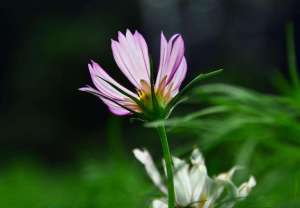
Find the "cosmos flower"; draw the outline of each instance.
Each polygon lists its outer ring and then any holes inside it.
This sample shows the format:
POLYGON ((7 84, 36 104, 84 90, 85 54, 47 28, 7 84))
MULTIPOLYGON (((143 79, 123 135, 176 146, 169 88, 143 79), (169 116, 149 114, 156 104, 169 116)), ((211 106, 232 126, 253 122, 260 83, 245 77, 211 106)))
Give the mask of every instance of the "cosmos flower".
POLYGON ((184 80, 187 70, 187 64, 184 55, 184 43, 181 35, 175 33, 168 42, 162 32, 161 34, 160 61, 158 71, 155 83, 154 84, 150 62, 148 48, 146 41, 140 33, 136 31, 134 34, 127 30, 126 34, 118 33, 118 40, 112 40, 111 45, 114 58, 119 68, 136 89, 136 92, 132 92, 121 85, 107 74, 105 70, 100 65, 93 61, 88 66, 93 83, 95 87, 87 86, 79 89, 93 94, 99 97, 108 107, 111 112, 117 115, 138 114, 147 112, 151 115, 156 104, 156 112, 167 113, 163 112, 166 107, 178 92, 182 82, 184 80))
MULTIPOLYGON (((212 208, 216 206, 223 208, 230 208, 234 206, 237 201, 246 198, 256 183, 255 178, 252 176, 245 182, 238 187, 231 180, 235 172, 239 168, 234 167, 229 171, 225 173, 222 173, 211 179, 207 174, 207 170, 202 156, 199 150, 195 149, 192 153, 189 163, 176 157, 173 157, 174 171, 174 182, 176 203, 176 207, 181 208, 212 208)), ((167 191, 164 182, 157 169, 148 151, 144 150, 136 149, 133 151, 136 158, 144 165, 147 172, 154 183, 163 194, 167 196, 167 191)), ((152 208, 168 208, 167 200, 166 196, 152 201, 152 208)))

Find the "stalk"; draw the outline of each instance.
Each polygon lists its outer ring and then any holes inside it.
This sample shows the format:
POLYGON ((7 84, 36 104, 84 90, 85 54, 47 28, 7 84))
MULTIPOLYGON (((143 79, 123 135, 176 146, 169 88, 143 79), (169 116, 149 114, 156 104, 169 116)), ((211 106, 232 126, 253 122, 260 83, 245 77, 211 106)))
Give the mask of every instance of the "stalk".
POLYGON ((162 125, 158 127, 157 126, 158 133, 160 137, 163 150, 163 154, 166 166, 167 173, 167 177, 168 195, 168 208, 175 208, 175 197, 174 182, 173 175, 172 160, 167 137, 165 127, 166 126, 162 125))
POLYGON ((300 85, 299 81, 299 77, 297 69, 296 51, 295 47, 294 28, 294 27, 292 23, 288 23, 286 27, 287 51, 288 59, 288 63, 289 73, 292 80, 292 82, 295 88, 299 89, 300 85))

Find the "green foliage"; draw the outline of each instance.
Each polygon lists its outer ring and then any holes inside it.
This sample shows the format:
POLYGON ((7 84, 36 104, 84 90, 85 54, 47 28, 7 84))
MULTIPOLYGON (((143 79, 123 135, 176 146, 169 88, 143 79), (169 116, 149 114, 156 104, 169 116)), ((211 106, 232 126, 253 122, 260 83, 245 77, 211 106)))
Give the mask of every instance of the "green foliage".
MULTIPOLYGON (((240 202, 236 207, 245 208, 296 208, 300 206, 300 92, 295 49, 293 38, 293 26, 289 24, 287 28, 287 46, 289 69, 289 80, 279 76, 275 83, 278 89, 278 93, 274 94, 263 93, 241 87, 224 84, 211 84, 202 86, 194 90, 190 100, 193 108, 200 109, 183 116, 172 118, 167 121, 156 121, 145 125, 149 127, 158 127, 164 123, 172 134, 170 142, 174 147, 176 142, 180 143, 180 147, 172 150, 177 156, 191 151, 192 147, 196 145, 203 151, 210 176, 225 171, 235 165, 239 165, 244 167, 243 171, 239 171, 235 178, 237 184, 246 180, 251 173, 257 180, 257 185, 246 200, 240 202), (173 140, 172 136, 185 139, 180 141, 173 140), (182 147, 181 143, 187 145, 182 147)), ((107 136, 108 142, 107 149, 111 159, 103 159, 99 161, 79 159, 85 162, 76 168, 51 168, 30 162, 20 161, 11 164, 7 167, 1 167, 0 176, 0 207, 15 208, 91 208, 114 207, 121 208, 148 207, 150 200, 159 195, 159 191, 145 181, 150 182, 142 166, 136 167, 123 156, 128 154, 124 149, 120 120, 113 118, 108 121, 107 136)), ((221 71, 216 71, 211 74, 201 75, 191 82, 176 98, 169 106, 170 111, 198 81, 221 71)), ((137 132, 131 132, 141 141, 137 146, 146 143, 142 140, 145 135, 135 135, 137 132)), ((153 138, 153 144, 160 148, 158 138, 153 138)), ((161 152, 152 148, 151 152, 161 152)), ((161 154, 154 157, 160 158, 161 154)))
MULTIPOLYGON (((203 150, 208 161, 208 167, 210 171, 215 172, 224 171, 234 164, 243 166, 245 169, 242 174, 238 174, 237 181, 242 181, 247 175, 252 174, 257 178, 258 184, 251 195, 251 197, 245 201, 240 203, 238 207, 296 207, 300 206, 299 195, 300 165, 300 100, 290 94, 272 95, 264 94, 240 87, 232 86, 224 84, 209 84, 196 89, 193 98, 193 104, 199 103, 208 105, 203 110, 197 111, 182 117, 170 119, 166 124, 174 134, 180 134, 186 139, 190 135, 191 140, 185 142, 191 144, 187 146, 186 150, 190 150, 192 146, 197 145, 203 150)), ((162 122, 159 121, 149 124, 149 126, 158 126, 162 122)))
MULTIPOLYGON (((190 100, 192 104, 200 105, 203 109, 181 117, 175 117, 165 123, 174 134, 180 134, 186 139, 190 135, 191 140, 185 142, 189 143, 187 147, 179 149, 179 154, 188 151, 195 145, 199 146, 205 154, 209 169, 212 173, 223 171, 235 164, 245 168, 242 174, 238 175, 237 181, 241 182, 248 174, 253 174, 257 180, 257 186, 245 201, 239 203, 237 207, 289 207, 300 207, 299 189, 300 171, 299 167, 300 161, 300 95, 294 42, 293 37, 293 28, 290 23, 287 27, 287 45, 290 81, 280 76, 275 84, 278 88, 278 93, 274 95, 258 92, 241 87, 224 84, 211 84, 202 86, 195 90, 190 100)), ((161 126, 162 122, 158 121, 148 124, 149 127, 161 126)))
POLYGON ((31 208, 80 208, 119 207, 146 207, 147 202, 145 195, 148 185, 143 181, 142 174, 137 171, 136 167, 125 160, 119 160, 118 163, 111 161, 107 161, 104 163, 99 163, 95 161, 86 161, 79 169, 67 170, 56 172, 28 162, 19 162, 1 172, 0 177, 0 197, 1 207, 18 208, 30 207, 31 208))

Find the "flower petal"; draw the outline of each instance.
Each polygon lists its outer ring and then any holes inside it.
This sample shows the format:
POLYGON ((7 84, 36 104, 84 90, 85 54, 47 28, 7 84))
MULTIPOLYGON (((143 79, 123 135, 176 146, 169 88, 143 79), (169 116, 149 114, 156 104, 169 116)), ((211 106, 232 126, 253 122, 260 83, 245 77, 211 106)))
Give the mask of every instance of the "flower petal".
POLYGON ((108 83, 105 81, 107 81, 113 84, 118 87, 125 92, 130 95, 137 98, 137 95, 125 88, 118 83, 107 74, 100 66, 100 65, 93 61, 91 62, 93 63, 88 65, 92 80, 97 89, 102 93, 107 96, 115 99, 119 99, 121 100, 127 97, 117 90, 112 86, 108 83))
POLYGON ((204 160, 202 155, 198 148, 195 148, 192 153, 191 156, 191 158, 190 159, 192 164, 195 165, 204 164, 204 160))
POLYGON ((155 86, 157 87, 164 78, 165 77, 167 77, 167 84, 169 84, 172 80, 175 74, 182 62, 182 61, 184 54, 184 43, 182 38, 179 34, 173 35, 169 41, 168 43, 163 33, 161 33, 161 47, 160 62, 155 86))
POLYGON ((242 184, 238 189, 238 190, 239 197, 247 197, 250 192, 255 185, 256 185, 256 181, 254 177, 252 176, 251 176, 248 181, 242 184))
POLYGON ((147 172, 150 177, 154 183, 163 193, 167 193, 166 187, 163 184, 163 182, 159 173, 154 163, 150 154, 146 149, 142 150, 138 149, 134 149, 133 152, 136 158, 144 165, 147 172))
POLYGON ((97 89, 97 90, 94 89, 90 87, 81 88, 80 90, 83 91, 89 92, 93 94, 99 94, 104 96, 98 96, 109 108, 111 112, 117 115, 123 115, 130 114, 130 112, 113 102, 109 100, 110 99, 114 100, 115 101, 121 105, 126 105, 126 103, 133 103, 130 98, 129 98, 117 90, 112 86, 108 83, 105 81, 107 81, 113 84, 128 94, 134 97, 138 96, 122 86, 109 76, 100 66, 100 65, 93 61, 92 60, 90 65, 89 63, 88 66, 93 83, 97 89), (109 98, 109 99, 105 99, 105 97, 109 98))
POLYGON ((242 167, 235 166, 232 168, 227 172, 222 173, 218 175, 214 178, 214 181, 216 185, 216 189, 215 187, 214 192, 212 195, 213 198, 216 199, 220 197, 224 191, 225 187, 229 190, 227 194, 227 195, 232 194, 233 196, 237 195, 237 190, 236 185, 232 182, 232 178, 236 170, 240 169, 242 167))
POLYGON ((189 173, 189 166, 185 161, 175 157, 173 157, 174 169, 174 184, 176 200, 178 204, 179 205, 184 207, 188 205, 192 202, 192 190, 190 182, 189 173))
POLYGON ((145 66, 145 68, 149 77, 150 77, 150 62, 149 58, 148 47, 146 42, 143 36, 137 31, 135 31, 134 36, 134 38, 137 44, 137 48, 140 48, 140 55, 144 56, 143 57, 143 63, 145 66))
POLYGON ((172 90, 171 94, 172 92, 172 97, 173 97, 177 94, 182 83, 186 75, 187 69, 187 65, 185 57, 182 60, 182 61, 174 75, 174 76, 171 83, 173 84, 172 90))
POLYGON ((207 176, 205 182, 205 184, 204 189, 203 189, 199 200, 200 202, 203 206, 203 208, 207 208, 212 207, 214 203, 217 199, 219 196, 220 190, 221 188, 223 192, 224 186, 225 185, 216 182, 216 181, 211 179, 211 178, 207 176))
POLYGON ((193 165, 189 173, 190 180, 192 191, 192 201, 194 202, 198 201, 202 193, 203 192, 207 177, 207 170, 202 156, 199 150, 197 149, 195 149, 192 154, 191 159, 191 161, 193 165))
POLYGON ((101 92, 100 92, 93 88, 89 86, 85 87, 83 87, 79 89, 81 91, 88 92, 95 95, 101 99, 108 107, 110 111, 114 114, 119 116, 131 114, 131 112, 113 102, 109 100, 104 98, 106 96, 100 96, 101 92))
POLYGON ((153 201, 152 204, 152 208, 168 208, 168 206, 166 200, 162 199, 157 199, 153 201))
POLYGON ((113 55, 117 64, 120 69, 133 85, 139 89, 141 86, 139 81, 144 80, 150 83, 150 64, 147 44, 141 34, 136 31, 134 35, 127 29, 125 37, 120 31, 118 34, 118 41, 112 40, 112 47, 113 55))
POLYGON ((225 181, 229 181, 231 180, 233 176, 236 171, 237 170, 241 168, 239 167, 235 166, 232 168, 227 172, 219 174, 216 178, 218 180, 225 181))

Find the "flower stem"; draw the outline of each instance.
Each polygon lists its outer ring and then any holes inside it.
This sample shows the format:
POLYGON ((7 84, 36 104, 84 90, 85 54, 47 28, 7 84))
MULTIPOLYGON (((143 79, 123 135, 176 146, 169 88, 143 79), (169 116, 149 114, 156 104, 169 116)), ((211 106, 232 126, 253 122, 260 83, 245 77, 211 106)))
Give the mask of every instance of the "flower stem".
POLYGON ((172 160, 167 137, 165 127, 164 125, 157 127, 158 132, 161 140, 163 151, 164 159, 166 164, 167 176, 168 194, 168 208, 175 208, 175 197, 174 182, 173 175, 172 160))
POLYGON ((294 31, 294 27, 293 23, 288 23, 286 27, 286 37, 287 41, 286 46, 287 44, 287 53, 288 63, 289 73, 293 84, 298 90, 300 86, 299 80, 300 82, 299 78, 297 66, 297 62, 295 44, 294 31))

